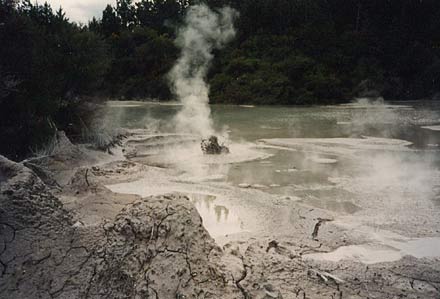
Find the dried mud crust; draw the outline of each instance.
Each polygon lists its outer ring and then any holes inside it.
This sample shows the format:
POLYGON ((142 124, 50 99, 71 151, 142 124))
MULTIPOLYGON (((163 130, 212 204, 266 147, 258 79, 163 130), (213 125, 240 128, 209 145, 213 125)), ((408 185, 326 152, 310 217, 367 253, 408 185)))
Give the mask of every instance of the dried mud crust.
POLYGON ((277 235, 276 239, 264 237, 231 242, 220 249, 203 227, 201 218, 190 201, 184 195, 170 195, 142 198, 138 196, 113 193, 103 186, 109 183, 132 180, 143 174, 160 170, 130 161, 115 161, 100 166, 74 167, 63 162, 63 166, 72 169, 73 175, 61 191, 48 186, 30 169, 0 156, 0 298, 236 298, 440 298, 440 263, 438 259, 426 260, 407 257, 397 262, 366 266, 357 262, 344 261, 337 263, 319 262, 303 259, 305 253, 332 251, 340 236, 330 222, 316 226, 323 214, 315 209, 291 208, 293 232, 289 235, 277 235))
POLYGON ((348 261, 338 263, 322 262, 316 262, 301 259, 302 253, 320 249, 296 243, 292 240, 279 242, 267 239, 243 243, 238 242, 226 244, 225 253, 234 254, 241 262, 244 269, 240 278, 237 283, 247 298, 369 298, 439 298, 440 292, 440 264, 427 260, 420 260, 410 257, 406 257, 399 262, 369 265, 348 261))
POLYGON ((229 280, 220 266, 221 251, 203 227, 200 216, 186 197, 173 195, 140 199, 128 205, 110 222, 104 222, 95 226, 72 225, 72 217, 63 207, 61 203, 34 174, 24 166, 1 159, 2 176, 10 178, 1 182, 1 261, 0 297, 5 298, 240 298, 242 292, 229 280))

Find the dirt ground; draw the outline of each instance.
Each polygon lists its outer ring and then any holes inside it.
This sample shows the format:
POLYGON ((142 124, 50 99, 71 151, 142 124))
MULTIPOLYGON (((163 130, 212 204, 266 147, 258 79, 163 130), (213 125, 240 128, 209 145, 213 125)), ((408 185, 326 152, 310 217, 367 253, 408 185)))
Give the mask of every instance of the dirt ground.
POLYGON ((327 262, 304 259, 305 254, 331 251, 342 245, 356 243, 333 224, 329 215, 324 210, 312 209, 299 203, 292 203, 291 219, 293 230, 287 233, 259 237, 239 238, 220 247, 204 228, 202 219, 188 197, 177 193, 145 197, 111 192, 105 185, 134 180, 147 174, 154 174, 163 171, 157 167, 144 165, 126 158, 128 154, 133 155, 132 149, 123 147, 111 157, 76 146, 64 140, 62 144, 63 150, 43 161, 33 161, 31 168, 24 163, 14 163, 0 156, 0 298, 255 298, 440 298, 440 263, 438 259, 418 259, 408 256, 394 262, 366 265, 355 261, 327 262))

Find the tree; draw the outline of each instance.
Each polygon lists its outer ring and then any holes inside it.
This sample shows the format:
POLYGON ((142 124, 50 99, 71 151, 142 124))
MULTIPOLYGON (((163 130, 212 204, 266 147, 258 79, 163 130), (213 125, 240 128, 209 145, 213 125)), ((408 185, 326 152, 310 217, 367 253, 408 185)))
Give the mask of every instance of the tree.
POLYGON ((119 18, 111 5, 107 5, 103 12, 102 17, 101 26, 102 34, 107 37, 113 35, 111 34, 116 33, 120 32, 121 28, 121 22, 120 18, 119 18))
POLYGON ((134 26, 135 22, 135 12, 134 8, 132 4, 132 0, 117 0, 116 5, 116 13, 120 21, 122 28, 126 29, 130 29, 134 26))

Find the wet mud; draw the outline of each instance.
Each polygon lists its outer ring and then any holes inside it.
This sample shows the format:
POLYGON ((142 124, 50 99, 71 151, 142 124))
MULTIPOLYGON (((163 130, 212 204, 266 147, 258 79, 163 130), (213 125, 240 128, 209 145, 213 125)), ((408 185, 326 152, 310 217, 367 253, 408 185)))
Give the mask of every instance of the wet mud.
MULTIPOLYGON (((0 271, 0 297, 11 298, 312 298, 440 298, 440 261, 435 249, 438 245, 438 223, 433 220, 413 228, 394 229, 403 219, 399 215, 386 222, 380 212, 372 216, 369 204, 379 206, 374 197, 368 205, 350 194, 367 194, 372 183, 367 177, 354 179, 342 176, 333 170, 334 177, 322 177, 323 184, 288 185, 288 180, 279 184, 265 180, 264 185, 255 178, 240 183, 227 177, 238 163, 250 161, 266 169, 273 153, 259 149, 257 145, 231 145, 230 161, 221 162, 219 157, 193 165, 203 155, 194 154, 176 161, 171 155, 163 158, 174 163, 153 166, 146 157, 165 155, 179 145, 192 143, 176 141, 176 137, 153 137, 138 129, 132 133, 113 157, 105 157, 88 150, 69 159, 53 157, 44 160, 44 166, 59 186, 55 188, 41 180, 36 172, 22 164, 0 158, 0 271), (324 204, 321 193, 327 191, 332 200, 324 204), (234 148, 243 149, 233 157, 234 148)), ((338 167, 340 155, 353 152, 353 143, 343 141, 343 150, 331 151, 333 160, 309 160, 321 167, 338 167)), ((419 203, 417 212, 426 212, 425 219, 435 219, 438 213, 427 203, 419 203)), ((384 142, 371 139, 361 143, 362 149, 376 147, 384 142)), ((277 164, 272 174, 291 176, 304 171, 301 164, 296 166, 298 171, 276 173, 277 164)), ((300 140, 286 142, 276 142, 277 146, 298 146, 300 140)), ((406 189, 408 200, 401 203, 408 209, 414 203, 406 189)), ((389 196, 402 191, 396 187, 388 191, 389 196)), ((421 219, 415 216, 408 222, 409 227, 421 219)), ((394 142, 390 146, 407 147, 403 142, 394 142)), ((284 169, 294 169, 288 165, 284 169)))

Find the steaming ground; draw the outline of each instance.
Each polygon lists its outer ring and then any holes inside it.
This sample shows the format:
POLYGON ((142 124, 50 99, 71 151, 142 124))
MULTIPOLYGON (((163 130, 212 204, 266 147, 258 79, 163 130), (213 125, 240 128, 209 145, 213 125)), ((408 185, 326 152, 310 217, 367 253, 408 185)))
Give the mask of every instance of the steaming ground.
MULTIPOLYGON (((163 167, 164 171, 135 181, 107 186, 113 192, 146 196, 166 194, 171 191, 185 194, 193 198, 209 232, 220 243, 246 235, 250 237, 275 236, 293 229, 286 214, 280 211, 297 201, 330 212, 335 219, 334 223, 344 230, 354 240, 360 239, 373 249, 376 245, 390 247, 381 236, 394 231, 404 241, 410 238, 430 238, 439 236, 440 220, 440 210, 435 204, 436 189, 440 176, 438 169, 432 167, 427 157, 419 157, 408 146, 409 142, 392 139, 373 138, 361 139, 350 138, 324 139, 308 139, 264 140, 264 144, 274 144, 278 146, 277 151, 285 151, 279 148, 285 146, 288 153, 292 149, 306 155, 302 165, 298 164, 293 168, 270 170, 274 166, 280 166, 276 160, 276 153, 271 154, 248 144, 231 145, 232 155, 209 157, 198 154, 199 150, 193 143, 183 143, 164 150, 160 153, 142 158, 136 158, 137 162, 163 167), (232 175, 241 163, 251 168, 249 174, 232 175), (258 175, 261 169, 269 169, 273 174, 266 177, 258 175), (330 176, 319 178, 312 173, 326 171, 330 176)), ((397 253, 389 260, 404 256, 397 253)), ((434 240, 432 246, 437 249, 439 243, 434 240)))
POLYGON ((222 48, 227 43, 235 36, 234 19, 238 16, 238 12, 231 8, 227 7, 214 11, 204 4, 190 6, 186 14, 184 21, 184 25, 180 28, 176 41, 176 45, 181 48, 181 54, 177 62, 168 75, 173 90, 177 98, 182 104, 182 108, 177 114, 174 119, 176 131, 181 132, 195 134, 206 137, 215 133, 214 131, 209 103, 209 88, 205 81, 210 64, 213 58, 213 50, 222 48))
POLYGON ((301 108, 212 106, 215 130, 228 125, 230 156, 202 156, 199 135, 175 132, 173 126, 167 126, 182 106, 132 102, 127 105, 113 102, 103 120, 104 124, 129 128, 121 147, 115 148, 112 156, 72 145, 61 135, 63 149, 55 157, 43 158, 42 162, 51 173, 35 167, 44 182, 25 166, 0 158, 2 221, 0 239, 4 248, 0 254, 0 297, 13 298, 51 297, 56 298, 101 297, 122 298, 132 297, 181 298, 185 297, 226 298, 438 298, 440 293, 439 168, 438 132, 420 127, 438 122, 438 111, 423 107, 397 107, 375 103, 362 108, 349 106, 301 108), (385 118, 378 124, 371 115, 379 112, 385 118), (60 185, 52 186, 54 178, 60 185))
MULTIPOLYGON (((299 108, 241 107, 214 106, 214 122, 217 127, 229 126, 231 155, 210 157, 200 154, 198 135, 163 135, 163 139, 144 136, 145 140, 132 145, 137 153, 133 161, 162 168, 161 175, 148 176, 135 181, 107 186, 114 192, 135 194, 143 196, 162 194, 173 190, 190 196, 204 219, 205 226, 220 245, 232 240, 284 236, 294 229, 290 212, 294 205, 301 204, 330 214, 335 226, 346 236, 346 242, 353 246, 341 247, 329 260, 349 259, 369 263, 395 261, 407 254, 420 258, 424 256, 438 258, 433 252, 439 252, 440 223, 439 186, 440 179, 438 151, 434 146, 440 138, 434 131, 429 135, 419 123, 437 123, 439 113, 428 108, 360 101, 356 104, 317 108, 299 108), (425 254, 421 253, 424 246, 435 249, 425 254)), ((309 257, 326 259, 326 256, 317 255, 309 257)), ((146 109, 156 109, 151 103, 146 109)), ((161 135, 159 126, 155 134, 161 135)))

